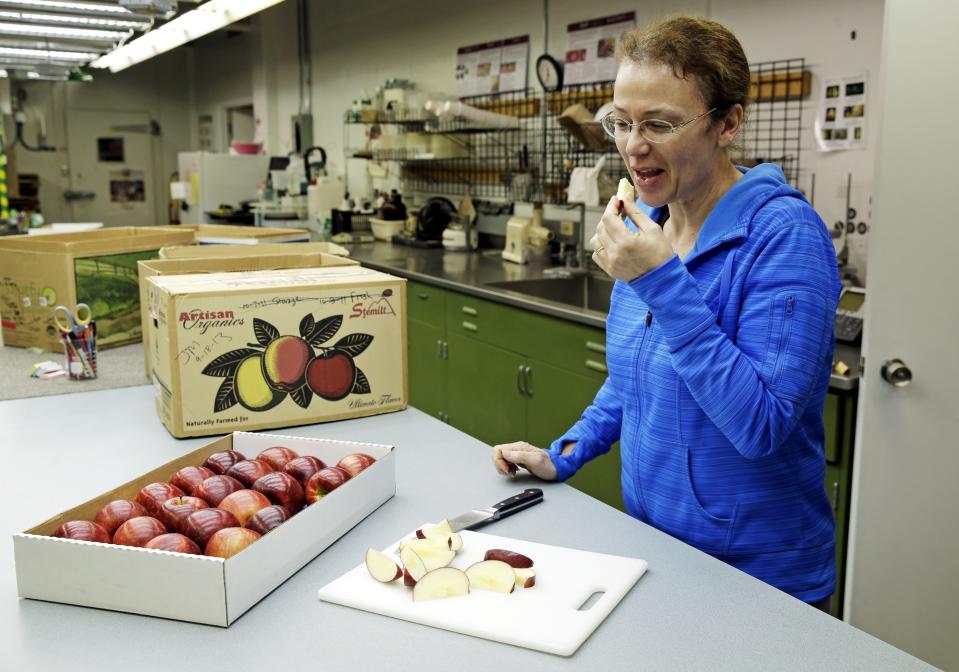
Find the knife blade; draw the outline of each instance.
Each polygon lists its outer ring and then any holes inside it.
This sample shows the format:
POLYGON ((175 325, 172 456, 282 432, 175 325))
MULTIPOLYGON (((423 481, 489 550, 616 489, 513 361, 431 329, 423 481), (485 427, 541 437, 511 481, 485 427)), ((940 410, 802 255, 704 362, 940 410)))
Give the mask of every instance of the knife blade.
POLYGON ((543 493, 541 489, 535 488, 529 488, 523 492, 503 500, 489 507, 471 510, 453 518, 449 519, 450 526, 453 532, 475 529, 523 510, 543 501, 543 493))

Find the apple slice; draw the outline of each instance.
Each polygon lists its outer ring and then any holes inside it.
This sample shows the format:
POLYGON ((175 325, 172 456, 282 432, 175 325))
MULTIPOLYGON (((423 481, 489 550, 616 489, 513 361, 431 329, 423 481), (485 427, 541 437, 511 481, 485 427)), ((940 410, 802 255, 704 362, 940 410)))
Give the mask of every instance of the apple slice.
POLYGON ((628 200, 635 201, 635 191, 632 184, 628 178, 622 178, 618 184, 617 195, 618 200, 626 202, 628 200))
POLYGON ((378 581, 385 583, 389 583, 399 578, 403 575, 403 571, 392 559, 380 552, 370 547, 366 553, 366 566, 371 576, 378 581))
POLYGON ((532 588, 535 584, 535 573, 533 569, 529 568, 514 568, 515 578, 515 585, 521 588, 532 588))
POLYGON ((507 563, 514 568, 531 568, 534 564, 533 560, 527 556, 511 551, 504 549, 489 549, 484 556, 484 560, 500 560, 507 563))
POLYGON ((452 567, 441 567, 428 572, 417 582, 413 589, 413 600, 417 602, 466 595, 470 592, 471 581, 463 571, 452 567))
MULTIPOLYGON (((448 547, 447 540, 437 540, 425 539, 421 540, 412 540, 403 547, 412 551, 419 556, 426 567, 427 571, 431 571, 449 565, 455 557, 456 553, 448 547)), ((403 551, 401 549, 401 560, 403 551)))
POLYGON ((448 521, 445 519, 434 526, 423 528, 417 531, 417 536, 421 538, 434 538, 447 537, 452 534, 452 530, 448 521))
POLYGON ((404 583, 411 586, 420 580, 428 571, 425 564, 418 554, 408 547, 401 550, 400 555, 401 559, 410 578, 408 581, 404 575, 404 583))
POLYGON ((485 560, 476 563, 467 568, 465 572, 469 580, 471 589, 482 590, 503 593, 510 593, 515 589, 516 577, 515 570, 507 563, 500 560, 485 560))

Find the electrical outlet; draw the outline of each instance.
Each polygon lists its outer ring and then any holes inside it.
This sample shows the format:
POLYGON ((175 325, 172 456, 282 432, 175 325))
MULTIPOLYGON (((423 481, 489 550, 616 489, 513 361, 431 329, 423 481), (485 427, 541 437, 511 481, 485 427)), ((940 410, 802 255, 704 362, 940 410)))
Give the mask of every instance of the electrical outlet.
POLYGON ((560 235, 563 236, 570 237, 574 235, 574 222, 567 220, 561 220, 560 223, 560 235))

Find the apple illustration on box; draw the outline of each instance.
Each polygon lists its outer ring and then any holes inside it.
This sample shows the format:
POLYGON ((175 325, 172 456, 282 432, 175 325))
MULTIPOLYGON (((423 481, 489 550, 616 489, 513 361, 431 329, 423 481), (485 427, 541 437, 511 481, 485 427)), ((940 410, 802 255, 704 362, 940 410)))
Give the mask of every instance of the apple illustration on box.
POLYGON ((370 394, 371 386, 364 372, 356 366, 355 360, 372 342, 374 337, 369 334, 355 333, 344 336, 331 346, 326 345, 342 327, 343 315, 334 315, 317 322, 311 313, 300 320, 299 335, 281 335, 277 328, 265 320, 253 318, 255 343, 248 343, 249 347, 232 350, 214 359, 201 371, 206 376, 224 378, 214 398, 214 414, 238 404, 251 411, 261 412, 275 407, 289 395, 300 408, 308 408, 314 395, 329 401, 337 401, 351 394, 370 394))

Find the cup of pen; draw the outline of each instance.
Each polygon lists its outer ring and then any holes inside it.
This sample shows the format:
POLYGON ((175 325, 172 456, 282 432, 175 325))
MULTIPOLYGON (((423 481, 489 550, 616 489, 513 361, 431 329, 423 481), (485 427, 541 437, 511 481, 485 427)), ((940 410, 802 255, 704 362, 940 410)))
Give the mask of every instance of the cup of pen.
POLYGON ((54 322, 60 333, 65 352, 67 370, 71 379, 80 380, 97 378, 96 341, 96 327, 90 307, 84 303, 78 303, 72 310, 61 304, 54 309, 54 322))

